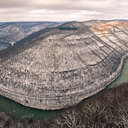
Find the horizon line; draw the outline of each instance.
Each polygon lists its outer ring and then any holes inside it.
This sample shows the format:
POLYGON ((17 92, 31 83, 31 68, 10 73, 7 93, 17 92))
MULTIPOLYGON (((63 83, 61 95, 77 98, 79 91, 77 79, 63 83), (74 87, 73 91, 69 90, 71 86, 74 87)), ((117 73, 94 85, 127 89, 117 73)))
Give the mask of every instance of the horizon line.
POLYGON ((57 21, 53 20, 49 21, 50 20, 38 20, 40 21, 36 20, 35 21, 33 20, 21 20, 7 21, 0 21, 0 23, 1 23, 5 22, 3 23, 7 22, 5 23, 10 22, 72 22, 76 21, 77 22, 81 22, 94 21, 110 21, 123 20, 128 20, 128 18, 116 18, 118 19, 115 18, 113 19, 95 19, 81 20, 82 21, 76 20, 69 20, 61 21, 55 20, 57 21))

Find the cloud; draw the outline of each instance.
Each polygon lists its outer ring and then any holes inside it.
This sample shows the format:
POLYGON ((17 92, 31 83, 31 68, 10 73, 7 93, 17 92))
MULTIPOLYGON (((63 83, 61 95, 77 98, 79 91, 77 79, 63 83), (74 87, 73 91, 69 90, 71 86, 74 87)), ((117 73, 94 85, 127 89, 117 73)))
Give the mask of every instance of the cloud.
POLYGON ((1 15, 0 21, 63 21, 74 20, 83 21, 93 19, 117 19, 119 18, 124 19, 128 18, 128 13, 127 15, 128 9, 128 1, 126 0, 80 0, 8 0, 1 0, 0 3, 0 17, 1 15))
POLYGON ((4 1, 0 1, 0 7, 2 8, 6 8, 10 7, 13 8, 17 7, 30 8, 35 8, 40 9, 38 8, 42 9, 40 8, 47 9, 53 9, 57 10, 64 9, 77 9, 77 10, 93 8, 103 8, 111 5, 110 3, 114 0, 13 0, 7 1, 9 0, 2 0, 4 1))

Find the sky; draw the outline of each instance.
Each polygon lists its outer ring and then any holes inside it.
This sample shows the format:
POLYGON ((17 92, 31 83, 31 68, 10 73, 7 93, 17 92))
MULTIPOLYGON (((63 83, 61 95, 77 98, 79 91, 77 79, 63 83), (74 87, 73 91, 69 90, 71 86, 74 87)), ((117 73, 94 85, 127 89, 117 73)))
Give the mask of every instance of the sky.
POLYGON ((77 20, 75 21, 80 21, 95 20, 93 19, 100 20, 121 19, 128 19, 128 0, 0 0, 0 22, 15 21, 72 21, 77 20))

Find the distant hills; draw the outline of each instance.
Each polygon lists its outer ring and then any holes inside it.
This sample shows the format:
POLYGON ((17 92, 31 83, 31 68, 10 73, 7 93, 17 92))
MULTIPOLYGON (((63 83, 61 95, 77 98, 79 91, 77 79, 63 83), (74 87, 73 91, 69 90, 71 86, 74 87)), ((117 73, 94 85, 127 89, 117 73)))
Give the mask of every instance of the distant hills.
POLYGON ((15 44, 17 41, 21 40, 31 34, 38 31, 46 28, 55 27, 59 25, 60 24, 62 23, 52 22, 4 22, 6 23, 2 22, 0 24, 0 50, 4 49, 10 46, 15 44))

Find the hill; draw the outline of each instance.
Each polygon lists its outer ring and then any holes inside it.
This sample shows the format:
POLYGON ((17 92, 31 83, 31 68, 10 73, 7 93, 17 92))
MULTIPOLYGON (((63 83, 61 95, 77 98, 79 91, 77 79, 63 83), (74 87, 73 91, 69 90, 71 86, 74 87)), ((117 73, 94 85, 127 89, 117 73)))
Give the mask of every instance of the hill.
POLYGON ((128 55, 128 21, 101 21, 79 22, 75 22, 75 21, 62 24, 56 27, 49 28, 41 30, 35 33, 20 41, 12 47, 9 48, 0 52, 0 94, 26 106, 47 110, 52 110, 66 108, 77 104, 83 100, 99 92, 104 89, 114 80, 119 76, 122 70, 125 60, 128 55))
POLYGON ((4 22, 0 23, 0 48, 3 49, 1 48, 5 49, 1 46, 5 46, 5 48, 11 45, 13 46, 16 42, 21 40, 28 36, 29 35, 42 29, 48 28, 50 27, 54 27, 60 24, 61 23, 51 22, 4 22))

